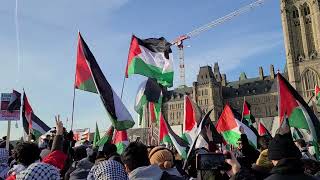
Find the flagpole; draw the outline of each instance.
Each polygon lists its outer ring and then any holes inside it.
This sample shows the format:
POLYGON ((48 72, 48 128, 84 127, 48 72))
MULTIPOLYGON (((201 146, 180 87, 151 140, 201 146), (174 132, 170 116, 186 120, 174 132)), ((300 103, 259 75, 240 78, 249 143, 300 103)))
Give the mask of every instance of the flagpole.
POLYGON ((244 98, 243 104, 242 113, 241 117, 242 115, 241 119, 241 122, 243 122, 243 115, 244 107, 245 99, 245 95, 244 98))
POLYGON ((7 133, 6 145, 6 149, 9 151, 10 138, 11 124, 11 120, 8 120, 7 133))
POLYGON ((125 85, 126 75, 124 75, 123 80, 121 92, 121 99, 122 101, 124 87, 125 85))
POLYGON ((76 89, 74 85, 73 90, 73 98, 72 109, 71 124, 71 131, 73 128, 74 114, 75 100, 75 89, 76 89))

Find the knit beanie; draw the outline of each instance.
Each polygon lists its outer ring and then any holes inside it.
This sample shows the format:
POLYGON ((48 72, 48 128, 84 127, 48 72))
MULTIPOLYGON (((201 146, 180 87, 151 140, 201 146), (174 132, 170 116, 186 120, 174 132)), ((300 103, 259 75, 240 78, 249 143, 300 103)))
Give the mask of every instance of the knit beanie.
POLYGON ((173 154, 170 150, 166 148, 161 146, 157 146, 150 151, 149 155, 150 163, 153 165, 157 165, 162 169, 168 169, 173 167, 174 163, 174 158, 173 154))
POLYGON ((272 162, 268 159, 268 149, 263 150, 260 154, 259 157, 256 162, 256 165, 267 168, 272 168, 273 166, 272 162))
POLYGON ((301 158, 301 154, 299 150, 296 146, 293 141, 290 133, 287 133, 282 135, 280 134, 276 134, 274 138, 271 141, 268 148, 268 156, 269 160, 279 160, 287 158, 295 158, 299 159, 301 158))

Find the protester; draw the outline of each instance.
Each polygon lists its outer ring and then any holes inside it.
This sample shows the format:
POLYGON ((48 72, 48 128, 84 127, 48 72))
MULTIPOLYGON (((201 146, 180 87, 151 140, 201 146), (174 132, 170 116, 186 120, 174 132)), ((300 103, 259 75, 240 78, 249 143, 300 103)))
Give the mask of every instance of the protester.
POLYGON ((65 180, 74 179, 86 179, 87 176, 90 170, 93 165, 93 163, 88 160, 87 157, 87 151, 85 146, 81 145, 82 146, 75 147, 74 150, 74 155, 73 162, 71 166, 65 175, 65 180))
POLYGON ((295 144, 299 149, 300 150, 302 157, 300 158, 305 159, 314 159, 310 153, 309 153, 308 149, 307 144, 304 139, 299 139, 295 141, 295 144))
POLYGON ((122 160, 125 166, 126 171, 129 175, 129 179, 131 180, 144 179, 151 179, 155 180, 166 179, 184 179, 170 174, 165 171, 164 171, 157 165, 150 165, 150 162, 148 156, 147 146, 139 142, 131 142, 125 150, 123 154, 122 155, 122 160))
POLYGON ((40 159, 40 150, 37 145, 31 142, 22 142, 15 147, 14 152, 17 164, 18 165, 14 165, 9 171, 8 174, 10 177, 10 175, 14 176, 24 170, 31 164, 40 159))
POLYGON ((261 180, 267 178, 270 174, 271 169, 273 168, 273 164, 272 163, 268 158, 268 149, 264 149, 260 154, 259 157, 256 162, 256 163, 252 165, 252 167, 253 173, 254 173, 257 180, 261 180))
POLYGON ((310 179, 315 179, 314 177, 304 174, 303 164, 301 160, 300 161, 301 155, 301 154, 299 150, 295 145, 292 139, 290 132, 289 131, 281 134, 276 134, 272 141, 270 142, 268 150, 268 156, 269 160, 271 160, 274 166, 271 171, 271 175, 266 179, 268 180, 293 179, 302 179, 306 180, 310 179))
POLYGON ((236 157, 239 162, 240 162, 241 166, 248 168, 251 168, 252 164, 255 163, 258 158, 260 153, 251 145, 250 144, 246 134, 245 135, 243 127, 240 127, 239 129, 241 133, 241 136, 237 142, 238 146, 236 153, 236 157))
POLYGON ((174 166, 174 156, 173 152, 166 148, 161 146, 157 146, 150 151, 149 154, 150 163, 153 165, 157 165, 163 170, 169 173, 170 174, 182 177, 180 173, 178 171, 174 166))
POLYGON ((98 149, 97 159, 96 160, 97 163, 101 161, 108 160, 113 160, 117 161, 122 164, 121 158, 119 154, 117 153, 117 149, 116 145, 108 143, 105 144, 101 147, 98 149))
POLYGON ((0 148, 0 179, 6 179, 7 175, 8 172, 10 168, 9 168, 8 164, 9 154, 8 150, 7 150, 4 148, 0 148))
POLYGON ((269 136, 259 136, 258 139, 258 143, 259 151, 261 152, 265 150, 266 148, 267 150, 271 139, 269 136))

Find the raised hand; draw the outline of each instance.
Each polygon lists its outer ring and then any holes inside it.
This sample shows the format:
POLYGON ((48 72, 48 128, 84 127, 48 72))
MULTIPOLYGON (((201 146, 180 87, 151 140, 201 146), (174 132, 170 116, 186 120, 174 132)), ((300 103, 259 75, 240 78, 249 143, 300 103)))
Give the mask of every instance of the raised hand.
POLYGON ((58 116, 55 116, 56 126, 57 135, 63 135, 63 130, 64 132, 63 128, 63 124, 61 120, 60 119, 60 115, 56 115, 58 116))

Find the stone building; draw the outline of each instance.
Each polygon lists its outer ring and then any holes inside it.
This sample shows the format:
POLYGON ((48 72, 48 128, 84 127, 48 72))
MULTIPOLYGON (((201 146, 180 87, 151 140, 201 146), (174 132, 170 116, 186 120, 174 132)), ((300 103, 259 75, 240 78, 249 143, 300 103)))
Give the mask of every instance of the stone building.
POLYGON ((221 74, 219 68, 218 63, 215 63, 213 71, 211 66, 205 66, 201 67, 197 76, 197 81, 193 83, 193 87, 180 87, 165 93, 163 108, 164 115, 171 125, 183 124, 184 95, 189 95, 200 108, 204 115, 208 110, 213 109, 213 111, 210 116, 211 120, 216 121, 219 117, 225 104, 228 103, 236 110, 241 112, 244 99, 252 105, 251 111, 254 116, 258 118, 273 117, 277 115, 277 97, 276 88, 273 84, 275 77, 274 68, 272 64, 270 68, 271 75, 264 75, 262 67, 259 68, 259 77, 255 78, 247 78, 245 73, 241 73, 238 81, 228 82, 226 74, 221 74))
MULTIPOLYGON (((241 112, 244 99, 251 104, 251 113, 257 118, 272 118, 278 115, 277 108, 277 92, 275 80, 275 73, 273 65, 270 65, 270 75, 265 75, 262 67, 259 67, 259 76, 254 78, 247 78, 246 73, 241 73, 238 81, 228 82, 227 75, 220 72, 218 63, 215 63, 213 67, 209 66, 205 66, 201 67, 197 76, 197 81, 193 83, 191 87, 184 86, 165 92, 163 108, 164 115, 171 125, 176 125, 183 124, 183 112, 184 106, 183 99, 184 95, 188 95, 194 100, 204 113, 213 108, 210 118, 214 121, 217 120, 225 104, 228 103, 235 109, 241 112)), ((304 98, 308 102, 312 99, 315 85, 320 85, 320 0, 280 0, 281 14, 286 55, 286 68, 283 74, 304 98)))
POLYGON ((319 77, 320 71, 320 9, 320 0, 281 0, 281 14, 284 38, 286 54, 286 62, 289 82, 303 95, 306 101, 309 101, 313 95, 314 87, 320 83, 319 77))

